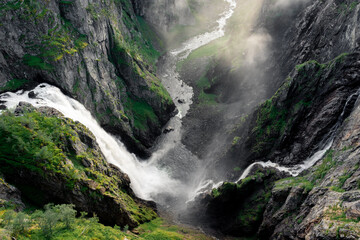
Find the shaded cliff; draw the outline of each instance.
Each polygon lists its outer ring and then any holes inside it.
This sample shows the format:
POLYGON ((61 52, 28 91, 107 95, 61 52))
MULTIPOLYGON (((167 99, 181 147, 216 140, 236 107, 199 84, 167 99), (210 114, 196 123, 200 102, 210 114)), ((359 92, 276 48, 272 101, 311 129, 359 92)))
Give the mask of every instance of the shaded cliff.
POLYGON ((78 1, 62 1, 54 0, 45 2, 37 1, 15 1, 9 0, 1 3, 0 85, 2 91, 19 89, 34 82, 47 82, 57 86, 69 95, 75 98, 85 105, 105 128, 120 136, 129 149, 136 152, 142 156, 148 155, 147 148, 151 147, 155 139, 161 132, 161 127, 169 120, 175 107, 170 97, 155 74, 155 64, 160 54, 153 46, 151 40, 155 38, 143 18, 135 16, 131 2, 116 0, 111 0, 95 3, 86 0, 78 1))

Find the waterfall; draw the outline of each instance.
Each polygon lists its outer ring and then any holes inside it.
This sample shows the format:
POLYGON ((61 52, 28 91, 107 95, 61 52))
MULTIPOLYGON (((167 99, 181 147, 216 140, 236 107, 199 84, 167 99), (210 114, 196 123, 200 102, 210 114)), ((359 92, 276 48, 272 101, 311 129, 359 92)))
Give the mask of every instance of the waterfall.
POLYGON ((14 93, 10 92, 0 95, 0 99, 4 102, 8 109, 12 109, 16 107, 20 101, 27 102, 36 107, 45 106, 55 108, 67 117, 79 122, 86 126, 95 136, 98 144, 107 161, 117 166, 123 171, 129 175, 131 182, 131 187, 138 196, 145 199, 152 199, 152 195, 162 192, 166 192, 175 195, 177 191, 181 191, 182 185, 180 182, 169 177, 167 173, 148 163, 138 161, 135 155, 129 153, 121 142, 116 138, 102 129, 90 112, 79 102, 65 95, 56 87, 46 84, 39 84, 33 91, 37 97, 34 99, 28 97, 29 91, 21 91, 14 93))
POLYGON ((251 170, 255 165, 259 165, 263 167, 270 167, 278 169, 280 171, 288 173, 292 176, 298 176, 302 172, 310 168, 316 164, 320 159, 322 159, 326 152, 330 149, 332 145, 338 129, 343 122, 347 114, 352 110, 354 105, 358 99, 360 94, 360 88, 357 91, 349 96, 343 108, 342 112, 338 118, 337 121, 327 134, 325 135, 324 140, 320 142, 319 147, 320 145, 320 150, 317 151, 303 162, 304 163, 299 164, 289 167, 281 166, 277 164, 270 161, 266 162, 256 162, 248 166, 244 171, 240 177, 236 182, 238 182, 248 176, 251 170))
MULTIPOLYGON (((360 88, 357 91, 349 96, 337 121, 327 134, 324 136, 323 141, 319 142, 320 149, 306 159, 303 163, 288 167, 286 166, 282 166, 269 160, 270 161, 265 162, 261 161, 252 163, 243 171, 241 176, 235 181, 237 183, 247 177, 255 166, 259 165, 265 168, 275 168, 280 171, 287 173, 294 177, 298 176, 299 174, 315 165, 319 160, 323 158, 326 153, 331 147, 336 136, 337 131, 351 110, 358 100, 360 95, 360 88)), ((204 180, 199 186, 188 202, 192 201, 199 195, 208 192, 213 188, 217 188, 223 184, 223 181, 218 182, 216 183, 211 180, 204 180)))
POLYGON ((182 82, 179 76, 176 72, 176 63, 184 52, 188 54, 192 51, 224 35, 224 29, 226 22, 232 15, 236 6, 236 0, 223 0, 229 3, 229 8, 225 10, 217 21, 219 25, 216 29, 212 31, 191 39, 185 43, 183 48, 174 51, 167 55, 170 57, 165 61, 164 70, 160 75, 164 85, 168 90, 176 105, 179 110, 179 114, 173 118, 168 124, 174 128, 174 131, 160 137, 157 146, 153 149, 154 153, 152 157, 149 161, 139 161, 134 154, 129 153, 121 141, 104 130, 97 122, 88 110, 79 102, 63 94, 58 88, 45 83, 39 85, 33 90, 37 98, 28 98, 29 91, 8 92, 0 95, 0 100, 4 102, 8 109, 14 109, 21 101, 29 103, 36 107, 46 106, 54 108, 61 112, 66 117, 70 118, 83 124, 94 134, 102 152, 109 163, 116 165, 124 172, 128 174, 131 181, 131 186, 137 196, 149 200, 154 200, 163 204, 161 197, 165 194, 165 198, 172 197, 179 200, 183 203, 193 194, 195 186, 191 185, 191 177, 197 167, 198 159, 181 144, 181 120, 190 108, 193 92, 191 87, 182 82), (189 181, 180 178, 184 175, 189 175, 189 181), (181 103, 177 102, 180 98, 184 101, 181 103))

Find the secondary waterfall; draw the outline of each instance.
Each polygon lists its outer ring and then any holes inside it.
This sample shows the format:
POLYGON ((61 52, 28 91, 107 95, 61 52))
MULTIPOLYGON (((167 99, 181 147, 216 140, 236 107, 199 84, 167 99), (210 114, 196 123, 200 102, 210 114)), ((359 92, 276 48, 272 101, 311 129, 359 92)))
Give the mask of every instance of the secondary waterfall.
MULTIPOLYGON (((341 125, 349 112, 349 108, 351 110, 358 100, 360 96, 360 88, 357 91, 349 96, 343 108, 342 112, 334 125, 319 144, 319 150, 306 159, 304 162, 290 167, 286 166, 282 166, 269 160, 270 161, 264 162, 255 162, 250 165, 244 170, 239 178, 235 182, 237 183, 247 177, 255 166, 259 165, 265 168, 269 167, 271 168, 275 168, 280 171, 285 172, 289 174, 294 177, 299 175, 299 174, 315 165, 319 160, 323 158, 326 153, 331 147, 334 141, 338 129, 341 125)), ((193 201, 197 196, 203 193, 209 192, 211 189, 220 187, 224 183, 223 181, 217 182, 208 179, 202 182, 193 193, 192 197, 187 201, 189 202, 193 201)))

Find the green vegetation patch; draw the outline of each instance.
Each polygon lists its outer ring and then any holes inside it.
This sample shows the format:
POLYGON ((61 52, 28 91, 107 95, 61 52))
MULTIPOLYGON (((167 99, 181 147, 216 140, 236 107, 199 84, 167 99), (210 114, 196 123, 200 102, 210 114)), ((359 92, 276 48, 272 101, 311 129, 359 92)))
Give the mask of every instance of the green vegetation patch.
POLYGON ((217 103, 217 95, 215 94, 210 94, 206 93, 203 91, 201 91, 199 95, 200 106, 201 105, 216 105, 217 103))
POLYGON ((312 174, 312 181, 315 182, 318 180, 322 180, 327 174, 336 164, 336 162, 334 158, 334 151, 332 150, 328 150, 325 156, 320 165, 317 166, 315 171, 312 174))
POLYGON ((123 232, 117 227, 114 228, 102 225, 98 222, 98 218, 95 216, 91 218, 86 218, 87 213, 82 212, 80 217, 76 217, 76 210, 74 210, 74 205, 54 205, 50 204, 45 206, 45 210, 37 210, 32 213, 16 212, 10 209, 4 208, 0 209, 0 238, 3 239, 53 239, 65 240, 76 239, 123 239, 124 237, 130 235, 123 232))
POLYGON ((33 67, 40 70, 52 71, 55 68, 50 64, 45 62, 42 58, 38 56, 34 56, 27 54, 23 56, 23 63, 31 67, 33 67))
POLYGON ((360 221, 360 217, 354 218, 348 217, 346 214, 347 209, 339 204, 335 204, 335 205, 328 208, 325 214, 325 215, 330 218, 330 220, 338 221, 348 223, 359 223, 360 221))
POLYGON ((112 227, 101 224, 96 216, 89 217, 85 211, 78 214, 73 205, 58 205, 48 204, 42 209, 29 212, 14 212, 11 207, 5 208, 0 208, 0 238, 5 240, 18 239, 40 239, 69 240, 78 239, 91 240, 95 239, 118 240, 130 239, 149 240, 180 240, 184 239, 195 240, 210 240, 211 238, 198 231, 189 228, 173 225, 160 218, 158 218, 148 223, 141 225, 137 228, 139 235, 134 234, 128 230, 128 227, 121 228, 117 226, 112 227))
MULTIPOLYGON (((113 36, 114 45, 112 49, 112 61, 117 67, 120 73, 124 69, 129 69, 131 68, 134 80, 138 77, 143 78, 147 83, 145 89, 151 91, 156 94, 159 101, 164 104, 171 104, 172 100, 169 94, 160 81, 155 75, 146 69, 143 65, 144 63, 140 55, 135 47, 130 45, 128 41, 125 41, 120 32, 116 32, 114 38, 113 36)), ((127 84, 123 80, 124 85, 122 87, 127 84)))
POLYGON ((218 39, 217 39, 208 44, 201 47, 191 52, 187 58, 178 62, 176 66, 176 70, 179 72, 182 70, 185 65, 191 64, 192 61, 198 59, 206 57, 210 57, 217 56, 217 54, 222 52, 222 49, 226 47, 226 45, 228 42, 228 37, 223 37, 218 39))
POLYGON ((256 153, 259 153, 263 151, 264 147, 271 146, 273 142, 277 139, 277 136, 283 134, 285 130, 287 123, 287 115, 288 111, 286 108, 278 107, 273 103, 275 103, 274 99, 269 99, 261 105, 257 115, 256 124, 252 131, 256 137, 256 143, 251 150, 256 153))
POLYGON ((15 91, 22 88, 25 84, 29 83, 30 81, 26 79, 13 79, 9 81, 8 81, 4 87, 0 88, 0 91, 3 92, 11 91, 15 91))
POLYGON ((266 171, 258 170, 255 173, 245 178, 238 183, 231 183, 227 182, 218 188, 217 189, 213 189, 211 194, 212 198, 209 205, 210 209, 208 209, 210 212, 215 211, 216 217, 225 218, 224 222, 230 222, 236 226, 237 231, 242 233, 243 236, 253 236, 261 223, 266 206, 271 196, 271 190, 274 183, 272 179, 273 175, 273 171, 269 170, 266 171))
POLYGON ((255 224, 253 223, 258 223, 262 221, 264 212, 267 204, 270 199, 271 195, 270 191, 267 193, 260 193, 256 195, 250 200, 251 202, 250 204, 246 204, 238 213, 237 219, 236 220, 237 224, 241 224, 244 228, 251 227, 255 224))
MULTIPOLYGON (((27 35, 21 35, 18 41, 25 42, 27 49, 31 50, 32 54, 26 54, 23 58, 24 64, 41 70, 50 71, 54 69, 53 64, 57 61, 62 59, 66 55, 73 55, 84 48, 88 45, 86 36, 79 33, 67 20, 63 19, 55 20, 60 17, 52 11, 48 9, 49 1, 44 2, 29 0, 13 0, 6 3, 0 4, 0 17, 8 11, 15 11, 17 16, 22 20, 34 24, 43 23, 48 26, 48 31, 39 33, 37 39, 29 41, 27 35)), ((72 1, 61 1, 61 4, 72 5, 72 1)))
POLYGON ((125 104, 125 114, 126 112, 128 118, 133 119, 134 127, 138 128, 139 130, 143 130, 148 129, 148 123, 151 122, 155 124, 159 124, 159 121, 152 107, 147 103, 143 100, 136 100, 128 96, 127 101, 125 104))
POLYGON ((290 178, 286 178, 276 181, 274 187, 276 189, 284 189, 294 187, 301 187, 305 189, 308 192, 312 190, 314 186, 314 184, 306 178, 304 177, 288 177, 290 178))
POLYGON ((61 25, 56 25, 52 28, 48 30, 47 34, 42 35, 40 39, 40 43, 28 43, 27 47, 40 52, 40 54, 33 56, 28 54, 24 56, 23 61, 26 65, 40 69, 49 71, 55 68, 51 65, 60 60, 66 55, 73 55, 88 46, 87 40, 86 36, 81 34, 67 21, 63 20, 64 23, 61 25))
MULTIPOLYGON (((96 190, 84 189, 95 201, 101 201, 105 196, 109 196, 113 198, 117 201, 130 213, 130 217, 136 222, 141 223, 153 219, 156 215, 152 209, 138 205, 127 193, 127 189, 121 189, 122 179, 116 175, 112 175, 102 170, 107 164, 99 152, 90 147, 77 154, 72 150, 74 145, 79 144, 80 139, 77 131, 91 134, 88 129, 79 123, 76 123, 69 119, 62 119, 55 117, 47 117, 37 111, 26 113, 22 116, 15 116, 9 112, 3 113, 0 117, 0 138, 5 140, 0 146, 0 170, 5 176, 16 176, 18 170, 23 169, 31 172, 41 178, 49 179, 54 178, 63 180, 69 191, 76 190, 80 191, 80 187, 89 182, 96 186, 96 190), (89 163, 90 167, 84 165, 84 161, 89 163)), ((32 196, 31 191, 23 191, 27 198, 31 200, 32 196)), ((23 190, 29 187, 19 184, 19 188, 23 190)), ((42 204, 39 198, 37 204, 42 204)), ((38 195, 41 197, 41 191, 38 195)))
POLYGON ((180 240, 184 239, 195 240, 202 240, 211 239, 211 238, 193 229, 187 228, 182 226, 178 226, 168 223, 161 218, 157 218, 147 223, 141 225, 136 229, 139 231, 141 239, 150 240, 180 240))
MULTIPOLYGON (((0 135, 1 139, 5 139, 4 143, 0 145, 0 158, 3 163, 0 168, 1 172, 5 172, 9 173, 14 171, 13 167, 18 167, 27 168, 30 170, 43 173, 44 170, 48 170, 59 173, 61 174, 63 169, 66 156, 61 149, 64 148, 65 141, 70 140, 75 137, 75 133, 71 128, 66 125, 59 119, 46 117, 36 112, 23 114, 25 116, 16 117, 12 114, 8 112, 0 115, 0 135)), ((68 174, 72 171, 72 175, 76 176, 75 169, 70 168, 63 174, 68 174)))

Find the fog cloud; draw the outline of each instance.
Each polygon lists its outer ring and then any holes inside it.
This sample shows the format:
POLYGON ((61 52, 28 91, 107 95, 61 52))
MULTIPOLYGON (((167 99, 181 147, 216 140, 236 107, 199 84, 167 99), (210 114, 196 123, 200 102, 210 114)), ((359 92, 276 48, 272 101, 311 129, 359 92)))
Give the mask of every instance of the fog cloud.
POLYGON ((284 8, 291 7, 293 5, 297 5, 297 4, 309 2, 311 0, 276 0, 275 7, 280 8, 284 8))
POLYGON ((254 33, 247 38, 246 43, 246 51, 245 60, 247 64, 252 65, 256 64, 260 62, 264 62, 267 58, 268 52, 268 46, 272 38, 271 37, 268 33, 254 33))

